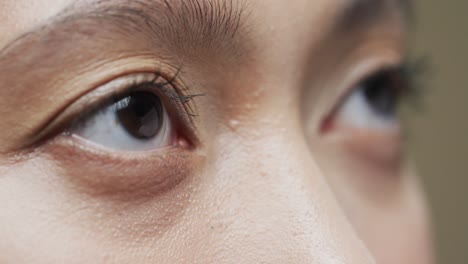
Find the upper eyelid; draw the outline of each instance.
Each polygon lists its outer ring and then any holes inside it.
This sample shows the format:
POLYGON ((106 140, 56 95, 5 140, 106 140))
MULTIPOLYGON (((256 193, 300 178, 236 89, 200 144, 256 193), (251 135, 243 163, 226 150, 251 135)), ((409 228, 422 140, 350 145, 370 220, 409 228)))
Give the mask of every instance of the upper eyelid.
MULTIPOLYGON (((76 102, 76 104, 81 104, 88 109, 87 110, 80 112, 78 117, 74 119, 78 121, 98 111, 102 108, 114 103, 119 100, 127 94, 139 91, 148 91, 152 88, 158 88, 159 91, 161 87, 156 84, 149 86, 155 82, 160 77, 156 74, 148 73, 143 73, 141 74, 136 74, 128 76, 124 76, 112 81, 107 84, 103 85, 104 88, 97 88, 98 90, 90 92, 89 96, 85 95, 76 102), (120 84, 114 83, 123 79, 124 84, 120 84), (109 88, 109 90, 105 89, 105 88, 109 88), (89 99, 90 96, 93 99, 89 99)), ((165 89, 162 96, 171 97, 169 94, 169 89, 165 89)))
POLYGON ((404 59, 403 60, 397 63, 384 64, 384 65, 377 67, 373 70, 370 71, 366 74, 352 82, 349 89, 342 95, 337 105, 341 105, 342 103, 353 91, 357 87, 368 79, 371 78, 377 74, 393 71, 392 72, 402 73, 402 79, 403 77, 405 82, 409 83, 410 81, 407 75, 403 74, 405 72, 406 66, 408 63, 408 61, 404 59))

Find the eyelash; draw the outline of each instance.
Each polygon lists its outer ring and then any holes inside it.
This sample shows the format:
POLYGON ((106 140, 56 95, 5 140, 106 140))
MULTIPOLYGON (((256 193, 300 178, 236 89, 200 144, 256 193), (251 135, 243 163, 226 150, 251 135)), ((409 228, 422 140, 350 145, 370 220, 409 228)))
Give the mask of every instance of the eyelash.
POLYGON ((427 90, 427 86, 423 85, 422 79, 427 73, 430 69, 430 58, 426 57, 419 57, 411 59, 412 58, 407 59, 399 68, 400 73, 405 84, 402 95, 402 102, 414 108, 420 108, 423 102, 423 98, 427 90))
MULTIPOLYGON (((177 116, 175 122, 176 127, 182 126, 184 129, 189 123, 193 126, 195 125, 194 118, 197 116, 192 104, 190 102, 197 97, 203 96, 206 94, 186 94, 175 81, 180 73, 179 69, 174 75, 169 78, 164 77, 158 73, 154 73, 154 78, 150 81, 144 81, 139 83, 135 83, 116 92, 114 92, 102 99, 100 99, 95 103, 88 107, 88 110, 80 112, 77 116, 73 118, 72 122, 69 122, 64 131, 68 135, 72 134, 70 131, 79 126, 89 117, 106 110, 104 106, 109 105, 121 99, 126 95, 130 93, 139 91, 155 93, 160 98, 167 109, 171 117, 177 116)), ((194 140, 193 134, 189 133, 191 135, 187 135, 190 139, 194 140)), ((188 133, 185 128, 182 134, 188 133)), ((188 90, 187 86, 184 90, 188 90)))
POLYGON ((381 67, 381 68, 369 73, 350 86, 353 89, 350 89, 344 94, 339 99, 334 105, 333 110, 324 118, 320 124, 320 133, 325 133, 330 129, 330 125, 332 121, 337 115, 341 108, 357 89, 362 89, 364 84, 373 79, 378 78, 378 79, 383 78, 387 85, 397 90, 397 100, 396 109, 397 111, 407 106, 411 109, 419 109, 423 101, 426 90, 426 86, 423 86, 421 80, 430 66, 429 61, 427 57, 420 57, 416 58, 407 58, 400 63, 392 66, 381 67), (396 77, 399 78, 395 81, 391 79, 396 77))
POLYGON ((357 83, 365 82, 377 76, 382 76, 383 78, 390 79, 395 76, 399 78, 397 81, 399 85, 399 101, 398 105, 400 109, 404 105, 409 105, 411 108, 420 106, 427 87, 422 85, 421 80, 430 66, 426 57, 421 58, 407 58, 404 62, 399 65, 381 68, 381 69, 366 76, 357 83))

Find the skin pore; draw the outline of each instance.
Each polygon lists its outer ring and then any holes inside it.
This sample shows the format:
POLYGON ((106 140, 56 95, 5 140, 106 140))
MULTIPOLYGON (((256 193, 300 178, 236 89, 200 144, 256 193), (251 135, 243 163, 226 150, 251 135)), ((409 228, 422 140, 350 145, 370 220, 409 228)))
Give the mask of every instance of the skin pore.
POLYGON ((417 178, 405 153, 402 126, 387 100, 407 87, 404 74, 409 7, 407 1, 393 0, 232 0, 74 0, 8 0, 0 2, 0 117, 0 263, 412 263, 432 263, 429 223, 425 202, 417 178), (142 123, 131 134, 124 125, 142 123))

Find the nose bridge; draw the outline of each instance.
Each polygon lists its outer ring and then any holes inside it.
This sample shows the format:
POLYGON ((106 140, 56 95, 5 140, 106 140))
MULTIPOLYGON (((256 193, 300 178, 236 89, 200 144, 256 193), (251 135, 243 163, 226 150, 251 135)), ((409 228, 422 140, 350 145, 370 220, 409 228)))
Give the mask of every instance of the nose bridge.
POLYGON ((234 160, 239 164, 231 166, 242 168, 238 175, 240 182, 236 188, 243 188, 238 192, 243 194, 240 203, 245 205, 241 215, 249 222, 254 224, 249 227, 252 239, 258 242, 253 244, 266 245, 259 240, 265 239, 269 240, 273 254, 280 252, 282 248, 294 259, 294 263, 372 263, 370 256, 362 243, 357 237, 336 203, 313 157, 305 144, 286 135, 271 133, 246 145, 236 144, 237 151, 242 151, 243 155, 233 155, 244 158, 234 160))

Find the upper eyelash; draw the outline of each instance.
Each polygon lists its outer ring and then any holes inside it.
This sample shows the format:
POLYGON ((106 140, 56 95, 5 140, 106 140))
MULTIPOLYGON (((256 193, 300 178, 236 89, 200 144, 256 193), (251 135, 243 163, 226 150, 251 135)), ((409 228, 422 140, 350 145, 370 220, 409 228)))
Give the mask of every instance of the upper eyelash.
POLYGON ((420 59, 413 60, 407 59, 400 64, 392 66, 384 67, 365 78, 362 82, 364 82, 370 78, 377 76, 383 76, 387 78, 395 73, 399 78, 400 82, 393 88, 397 89, 401 99, 412 102, 417 101, 420 99, 425 91, 425 86, 421 86, 420 79, 422 75, 424 75, 427 68, 427 61, 420 59))
POLYGON ((407 84, 405 88, 403 99, 413 107, 421 108, 423 104, 423 98, 428 88, 422 81, 422 77, 425 77, 428 72, 429 72, 431 64, 430 62, 430 58, 426 56, 422 56, 424 57, 407 58, 401 67, 401 73, 407 84))
POLYGON ((161 74, 155 73, 153 80, 133 84, 117 92, 115 92, 105 98, 100 100, 87 110, 80 113, 73 121, 69 127, 69 129, 82 123, 90 116, 105 110, 105 107, 114 103, 120 100, 127 94, 137 91, 143 91, 154 92, 155 87, 161 94, 157 95, 166 97, 170 102, 177 106, 176 109, 184 111, 177 111, 177 114, 185 120, 189 121, 194 125, 193 119, 196 115, 193 108, 189 103, 195 98, 206 94, 184 94, 175 83, 176 78, 180 71, 178 69, 177 73, 168 79, 164 78, 161 74), (164 82, 158 82, 159 78, 165 80, 164 82))
MULTIPOLYGON (((168 79, 166 79, 166 82, 157 82, 158 78, 163 76, 159 75, 161 74, 156 74, 154 79, 146 84, 148 84, 159 89, 162 92, 170 99, 172 103, 181 104, 184 109, 184 111, 192 122, 193 123, 192 118, 197 116, 193 108, 189 103, 191 101, 196 97, 205 96, 205 94, 187 94, 188 88, 184 89, 185 91, 179 88, 179 86, 175 84, 175 80, 176 80, 181 71, 181 67, 179 67, 174 75, 168 79), (172 88, 165 88, 169 86, 172 88)), ((143 83, 135 86, 140 86, 145 84, 143 83)))
POLYGON ((172 102, 176 103, 180 103, 184 106, 186 114, 191 117, 195 117, 196 115, 191 107, 188 103, 196 97, 204 96, 207 95, 203 93, 199 94, 185 94, 179 89, 177 85, 174 84, 174 81, 177 77, 181 70, 179 67, 177 71, 167 82, 161 83, 156 83, 158 76, 150 83, 160 89, 164 93, 165 93, 172 102), (165 87, 169 85, 173 88, 172 89, 168 89, 165 87))

